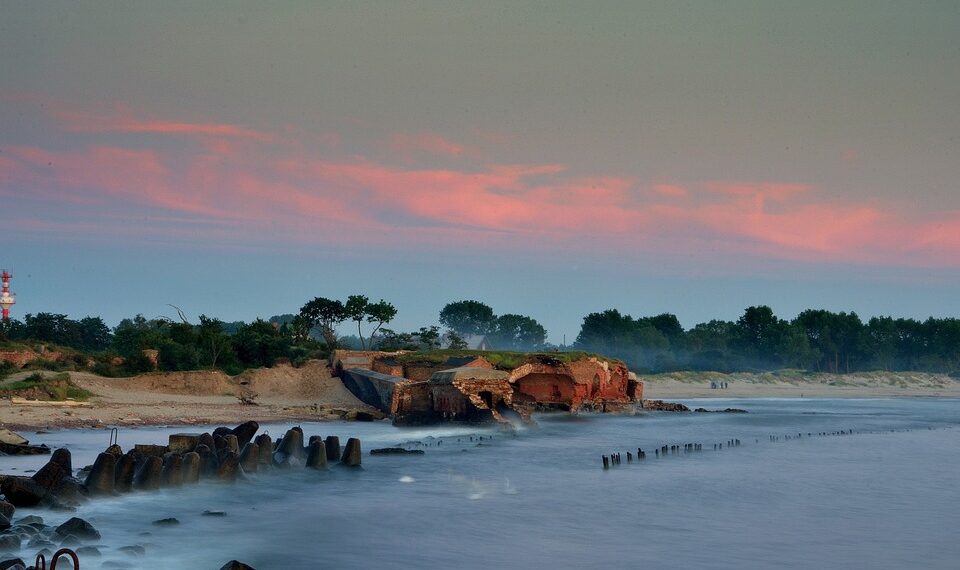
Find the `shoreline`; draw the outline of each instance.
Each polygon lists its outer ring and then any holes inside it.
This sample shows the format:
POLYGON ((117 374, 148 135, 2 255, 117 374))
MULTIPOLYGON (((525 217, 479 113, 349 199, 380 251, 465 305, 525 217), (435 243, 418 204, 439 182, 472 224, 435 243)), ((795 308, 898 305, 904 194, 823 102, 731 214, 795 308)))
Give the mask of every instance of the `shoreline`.
MULTIPOLYGON (((107 378, 85 373, 70 372, 71 382, 95 394, 83 405, 49 403, 29 405, 16 404, 9 400, 0 400, 0 426, 16 431, 149 426, 187 426, 213 424, 234 424, 252 420, 263 423, 308 421, 375 420, 383 418, 383 414, 355 398, 323 363, 318 363, 298 368, 283 366, 252 371, 241 379, 214 372, 152 373, 130 378, 107 378), (255 405, 242 404, 238 396, 251 390, 257 393, 255 405)), ((767 373, 738 373, 682 372, 639 376, 644 383, 644 399, 670 401, 696 399, 883 399, 898 398, 919 399, 960 398, 960 380, 944 375, 913 373, 812 374, 794 371, 767 373), (727 389, 711 389, 711 383, 726 382, 727 389)))

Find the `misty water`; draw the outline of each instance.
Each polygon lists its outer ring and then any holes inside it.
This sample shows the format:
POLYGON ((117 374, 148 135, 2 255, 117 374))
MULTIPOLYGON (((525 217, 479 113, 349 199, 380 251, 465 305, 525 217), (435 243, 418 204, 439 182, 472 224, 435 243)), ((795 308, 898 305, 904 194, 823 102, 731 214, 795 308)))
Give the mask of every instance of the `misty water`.
MULTIPOLYGON (((469 568, 958 568, 960 544, 955 538, 960 518, 960 400, 710 400, 686 401, 693 406, 744 408, 749 414, 652 414, 637 416, 538 416, 539 427, 511 434, 471 428, 398 429, 387 423, 303 423, 305 434, 360 436, 366 449, 423 441, 424 456, 364 456, 363 470, 332 469, 323 473, 299 471, 259 473, 233 485, 211 483, 91 501, 74 513, 36 511, 51 525, 78 514, 101 530, 103 556, 82 558, 81 569, 107 567, 107 561, 122 561, 132 568, 217 568, 234 557, 260 570, 280 568, 469 568), (703 452, 654 458, 655 446, 703 442, 703 452), (601 468, 602 453, 621 451, 624 463, 606 471, 601 468), (125 556, 117 548, 140 544, 148 549, 145 557, 125 556), (854 436, 807 437, 807 433, 855 430, 854 436), (626 451, 648 450, 646 461, 627 463, 626 451), (739 438, 742 446, 713 451, 713 444, 739 438), (151 522, 168 516, 180 519, 178 526, 160 527, 151 522), (803 437, 771 443, 769 435, 803 437), (202 516, 205 510, 224 511, 224 517, 202 516)), ((75 467, 88 464, 109 441, 106 430, 68 430, 39 435, 27 434, 34 442, 71 448, 75 467)), ((179 428, 122 429, 119 444, 165 443, 167 434, 186 430, 179 428)), ((1 457, 0 472, 20 473, 38 466, 46 459, 1 457)), ((267 425, 263 427, 276 437, 289 425, 267 425)), ((26 549, 20 553, 25 559, 36 554, 26 549)))

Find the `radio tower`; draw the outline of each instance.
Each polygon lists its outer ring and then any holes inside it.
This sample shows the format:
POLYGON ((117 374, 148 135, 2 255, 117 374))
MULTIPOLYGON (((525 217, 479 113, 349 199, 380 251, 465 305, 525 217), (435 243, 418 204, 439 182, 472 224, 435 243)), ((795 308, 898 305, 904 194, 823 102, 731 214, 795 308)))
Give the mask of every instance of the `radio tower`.
POLYGON ((2 307, 2 320, 5 322, 9 321, 10 308, 16 301, 15 296, 11 295, 9 287, 9 282, 12 277, 7 270, 3 270, 1 277, 2 277, 2 294, 0 294, 0 307, 2 307))

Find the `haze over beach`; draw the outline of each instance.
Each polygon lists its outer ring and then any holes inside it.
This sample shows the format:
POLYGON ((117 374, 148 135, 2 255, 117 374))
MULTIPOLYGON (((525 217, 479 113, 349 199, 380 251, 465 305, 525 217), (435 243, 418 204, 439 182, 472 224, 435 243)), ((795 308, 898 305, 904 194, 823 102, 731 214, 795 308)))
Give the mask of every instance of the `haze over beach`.
POLYGON ((713 319, 733 320, 749 305, 766 304, 787 319, 808 308, 919 318, 956 315, 960 236, 960 194, 955 190, 958 147, 957 6, 816 2, 793 6, 732 3, 680 7, 670 3, 575 6, 509 2, 451 6, 441 3, 292 3, 281 9, 243 2, 225 10, 206 4, 3 2, 0 11, 0 192, 3 196, 4 266, 15 273, 19 314, 43 312, 102 316, 110 326, 134 314, 174 316, 166 303, 231 321, 287 313, 320 290, 334 298, 358 291, 402 306, 394 327, 406 330, 429 324, 446 301, 474 297, 504 312, 531 314, 546 326, 553 344, 574 340, 582 315, 613 306, 636 316, 675 312, 686 327, 713 319))

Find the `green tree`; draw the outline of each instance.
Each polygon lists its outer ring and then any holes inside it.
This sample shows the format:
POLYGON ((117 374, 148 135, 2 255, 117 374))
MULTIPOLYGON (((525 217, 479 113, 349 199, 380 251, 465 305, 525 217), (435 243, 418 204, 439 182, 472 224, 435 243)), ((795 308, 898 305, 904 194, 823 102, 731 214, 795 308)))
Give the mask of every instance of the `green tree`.
POLYGON ((350 295, 344 305, 344 309, 347 319, 355 321, 357 325, 358 336, 360 340, 361 349, 365 349, 366 347, 361 328, 361 324, 368 316, 369 299, 363 295, 350 295))
POLYGON ((374 338, 383 325, 392 321, 396 317, 398 310, 391 304, 382 299, 376 303, 369 304, 367 308, 367 322, 376 324, 370 335, 371 345, 372 346, 374 338))
POLYGON ((496 318, 492 308, 485 304, 474 300, 465 300, 447 304, 441 311, 439 318, 440 323, 462 336, 487 334, 493 330, 495 326, 496 318))
POLYGON ((420 347, 425 350, 433 350, 439 348, 440 344, 440 336, 439 327, 435 326, 428 327, 421 327, 418 332, 417 335, 420 347))
POLYGON ((547 331, 540 323, 530 317, 514 314, 505 314, 496 319, 494 330, 490 337, 490 341, 493 347, 519 351, 540 350, 545 343, 547 331))
POLYGON ((344 305, 339 301, 320 297, 316 297, 301 308, 299 314, 302 320, 300 325, 308 330, 319 327, 325 342, 332 351, 337 345, 336 326, 348 317, 344 305))

